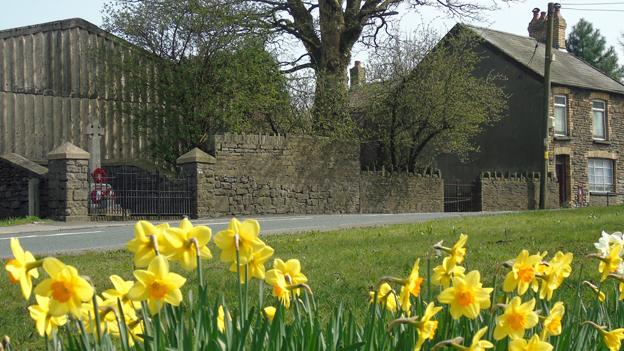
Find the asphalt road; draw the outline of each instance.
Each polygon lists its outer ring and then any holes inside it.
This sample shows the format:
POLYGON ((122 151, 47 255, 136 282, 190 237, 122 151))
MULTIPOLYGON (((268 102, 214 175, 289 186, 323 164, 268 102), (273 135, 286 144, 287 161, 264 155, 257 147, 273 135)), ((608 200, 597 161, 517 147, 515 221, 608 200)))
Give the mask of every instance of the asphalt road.
MULTIPOLYGON (((53 225, 8 228, 14 233, 7 232, 6 227, 4 233, 0 233, 0 257, 11 257, 9 242, 10 237, 18 237, 23 247, 36 255, 93 250, 99 250, 114 249, 122 247, 133 237, 133 223, 91 223, 80 226, 51 226, 53 225)), ((261 230, 261 235, 266 234, 293 233, 315 231, 325 231, 344 228, 420 222, 440 218, 482 215, 486 213, 420 213, 418 214, 372 214, 287 216, 265 217, 254 217, 260 222, 261 230)), ((213 230, 213 234, 227 227, 228 218, 210 219, 192 221, 196 225, 200 224, 209 226, 213 230)), ((173 226, 178 224, 170 221, 173 226)))

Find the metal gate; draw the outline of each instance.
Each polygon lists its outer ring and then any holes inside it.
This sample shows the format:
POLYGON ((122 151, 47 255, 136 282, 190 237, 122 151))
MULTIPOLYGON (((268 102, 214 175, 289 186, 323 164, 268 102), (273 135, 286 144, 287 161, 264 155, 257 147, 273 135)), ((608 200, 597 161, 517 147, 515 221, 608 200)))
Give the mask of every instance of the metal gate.
POLYGON ((480 183, 478 182, 471 183, 445 182, 444 187, 444 212, 476 212, 481 211, 481 198, 480 183))
POLYGON ((98 168, 90 176, 89 214, 94 219, 131 219, 151 217, 178 217, 182 215, 190 215, 191 209, 191 200, 192 196, 189 178, 171 178, 157 172, 149 172, 133 166, 115 166, 117 167, 98 168))

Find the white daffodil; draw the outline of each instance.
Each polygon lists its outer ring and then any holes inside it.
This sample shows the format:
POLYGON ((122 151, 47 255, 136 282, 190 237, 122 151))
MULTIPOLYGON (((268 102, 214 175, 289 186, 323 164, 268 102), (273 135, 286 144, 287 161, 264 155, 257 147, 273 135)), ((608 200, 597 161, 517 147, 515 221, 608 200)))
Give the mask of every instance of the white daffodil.
POLYGON ((623 236, 621 232, 615 232, 611 234, 607 233, 603 231, 599 240, 594 245, 599 252, 600 257, 607 257, 609 253, 610 248, 612 245, 619 244, 624 245, 624 241, 623 236))

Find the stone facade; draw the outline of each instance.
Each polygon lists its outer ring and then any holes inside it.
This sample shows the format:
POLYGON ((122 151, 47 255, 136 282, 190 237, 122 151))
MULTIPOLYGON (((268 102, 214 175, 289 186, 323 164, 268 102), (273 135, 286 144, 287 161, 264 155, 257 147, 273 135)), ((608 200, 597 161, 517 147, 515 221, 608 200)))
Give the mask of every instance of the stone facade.
POLYGON ((444 212, 444 184, 439 172, 432 174, 371 172, 362 172, 360 179, 360 212, 365 213, 389 213, 412 212, 444 212))
POLYGON ((48 169, 38 165, 27 159, 17 154, 5 154, 0 157, 0 218, 21 217, 30 215, 39 216, 43 216, 47 215, 47 177, 48 169))
MULTIPOLYGON (((532 174, 516 174, 518 173, 504 175, 500 173, 492 172, 483 172, 480 178, 482 211, 518 210, 516 211, 537 209, 539 204, 539 185, 540 181, 538 173, 532 174)), ((559 208, 558 183, 552 178, 547 181, 547 199, 546 208, 559 208)))
POLYGON ((66 221, 83 220, 88 220, 88 196, 89 192, 88 177, 88 165, 89 153, 79 148, 68 142, 66 142, 48 154, 48 176, 49 198, 48 205, 50 218, 66 221))
POLYGON ((560 162, 564 162, 566 174, 557 176, 565 182, 562 188, 566 193, 569 206, 596 205, 606 205, 608 195, 610 204, 624 203, 624 197, 618 194, 624 193, 624 163, 619 161, 619 157, 624 151, 624 97, 620 95, 603 93, 579 88, 553 87, 553 96, 558 95, 565 96, 567 103, 567 124, 568 136, 555 136, 551 129, 551 148, 549 162, 551 172, 556 173, 557 156, 560 162), (603 193, 592 193, 589 189, 589 162, 591 158, 606 159, 613 161, 613 179, 614 187, 611 194, 603 193), (606 140, 594 140, 593 135, 593 124, 592 101, 604 101, 606 105, 606 140))
POLYGON ((359 145, 345 142, 339 143, 331 142, 327 139, 304 136, 222 135, 214 138, 215 166, 215 210, 217 215, 309 213, 359 213, 359 145))
POLYGON ((180 175, 183 177, 188 177, 191 193, 194 194, 191 201, 191 213, 194 218, 215 216, 215 188, 214 165, 217 159, 196 148, 177 159, 177 163, 180 167, 180 175))

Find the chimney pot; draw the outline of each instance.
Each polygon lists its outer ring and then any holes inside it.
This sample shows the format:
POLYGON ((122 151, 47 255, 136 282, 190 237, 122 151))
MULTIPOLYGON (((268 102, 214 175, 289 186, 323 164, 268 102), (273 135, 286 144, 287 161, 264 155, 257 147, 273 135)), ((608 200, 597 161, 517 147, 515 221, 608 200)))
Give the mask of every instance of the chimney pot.
POLYGON ((546 12, 544 11, 543 10, 540 14, 539 20, 541 21, 545 21, 546 19, 546 12))
POLYGON ((532 10, 533 16, 533 20, 537 20, 539 16, 540 10, 539 8, 535 8, 532 10))

